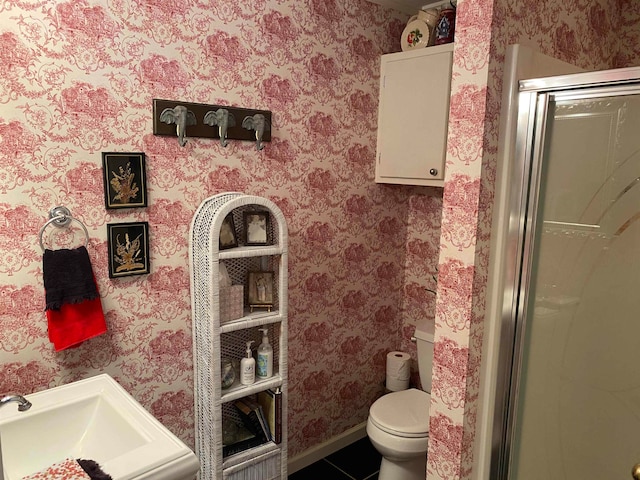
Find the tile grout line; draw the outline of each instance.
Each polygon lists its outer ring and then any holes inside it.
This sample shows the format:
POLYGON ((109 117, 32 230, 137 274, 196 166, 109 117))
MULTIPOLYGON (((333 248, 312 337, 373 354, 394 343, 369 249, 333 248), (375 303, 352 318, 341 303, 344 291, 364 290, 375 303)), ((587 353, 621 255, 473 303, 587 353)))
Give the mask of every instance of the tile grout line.
POLYGON ((323 460, 327 462, 330 465, 341 472, 342 473, 346 475, 349 479, 354 480, 359 480, 349 474, 333 463, 325 458, 323 460))

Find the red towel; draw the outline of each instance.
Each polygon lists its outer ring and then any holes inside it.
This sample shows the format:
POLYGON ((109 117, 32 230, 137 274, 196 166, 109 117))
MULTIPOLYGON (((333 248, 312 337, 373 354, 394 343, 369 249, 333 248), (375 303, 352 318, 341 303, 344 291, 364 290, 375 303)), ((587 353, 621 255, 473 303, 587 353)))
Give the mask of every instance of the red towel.
POLYGON ((80 247, 74 250, 62 249, 53 251, 46 249, 43 258, 43 271, 46 301, 46 313, 48 321, 49 339, 54 345, 55 350, 59 351, 76 346, 84 341, 106 332, 106 326, 99 294, 86 247, 80 247))

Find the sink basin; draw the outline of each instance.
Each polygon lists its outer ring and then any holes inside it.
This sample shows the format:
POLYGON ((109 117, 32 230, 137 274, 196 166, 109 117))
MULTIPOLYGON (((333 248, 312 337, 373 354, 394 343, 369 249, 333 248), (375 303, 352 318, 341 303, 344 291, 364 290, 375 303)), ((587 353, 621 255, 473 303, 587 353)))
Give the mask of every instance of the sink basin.
POLYGON ((109 375, 103 374, 26 396, 33 405, 28 411, 19 412, 15 404, 4 406, 0 411, 0 436, 5 480, 17 480, 45 469, 68 458, 93 460, 99 463, 103 471, 112 476, 113 480, 145 479, 162 480, 192 480, 200 467, 197 458, 191 450, 138 403, 109 375))

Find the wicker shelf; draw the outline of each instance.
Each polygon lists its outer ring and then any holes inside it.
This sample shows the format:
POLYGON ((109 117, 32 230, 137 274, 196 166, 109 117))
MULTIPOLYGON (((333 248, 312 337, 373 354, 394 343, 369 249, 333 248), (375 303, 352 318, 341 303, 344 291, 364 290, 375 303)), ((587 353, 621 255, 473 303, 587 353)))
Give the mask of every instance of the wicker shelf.
POLYGON ((241 385, 237 381, 230 387, 223 392, 220 401, 223 403, 229 402, 237 399, 257 393, 261 391, 282 386, 282 379, 279 374, 275 373, 273 376, 267 379, 256 379, 255 383, 249 386, 241 385))
POLYGON ((221 333, 225 333, 248 328, 258 327, 275 323, 283 322, 283 317, 280 313, 280 311, 264 312, 255 312, 251 313, 247 310, 244 317, 226 322, 220 326, 221 333))
POLYGON ((250 478, 273 480, 287 478, 287 316, 287 228, 283 214, 275 204, 264 198, 233 192, 216 195, 205 200, 195 213, 190 232, 190 252, 194 369, 194 398, 196 418, 196 450, 201 466, 198 478, 202 480, 243 480, 250 478), (233 401, 269 389, 281 388, 282 396, 282 441, 278 445, 271 441, 223 458, 222 420, 233 414, 233 401), (220 282, 219 275, 221 261, 225 266, 233 284, 244 284, 248 271, 273 271, 273 307, 270 311, 245 309, 242 317, 222 323, 220 319, 220 282), (221 357, 238 361, 242 358, 247 340, 259 339, 258 327, 269 325, 270 341, 274 350, 274 375, 266 379, 258 379, 248 387, 237 382, 226 390, 221 389, 221 357), (265 211, 269 212, 268 246, 244 246, 239 240, 240 246, 224 250, 219 250, 219 233, 224 219, 229 215, 233 216, 237 239, 243 239, 242 232, 238 228, 246 211, 265 211))
MULTIPOLYGON (((225 471, 231 474, 240 471, 246 471, 250 466, 251 462, 259 462, 266 458, 276 457, 277 458, 281 458, 279 455, 279 447, 272 442, 268 442, 248 451, 244 451, 228 457, 224 459, 223 467, 225 471)), ((276 464, 276 471, 278 468, 276 464)))
POLYGON ((277 255, 282 254, 284 250, 282 246, 275 245, 268 245, 270 246, 250 247, 239 247, 218 252, 220 260, 262 256, 277 255))

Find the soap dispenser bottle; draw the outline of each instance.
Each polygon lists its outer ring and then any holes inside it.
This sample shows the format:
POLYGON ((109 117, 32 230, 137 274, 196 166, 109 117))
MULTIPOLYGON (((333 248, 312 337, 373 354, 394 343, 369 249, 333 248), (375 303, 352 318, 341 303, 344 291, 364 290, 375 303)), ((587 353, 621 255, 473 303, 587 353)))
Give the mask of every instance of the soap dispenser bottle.
POLYGON ((273 374, 273 349, 269 342, 268 333, 268 329, 266 328, 258 329, 263 332, 262 342, 259 346, 258 351, 257 372, 257 376, 261 378, 270 378, 273 374))
POLYGON ((252 385, 255 381, 255 360, 252 354, 251 346, 254 342, 253 340, 247 342, 246 357, 241 359, 240 368, 241 372, 240 379, 240 383, 243 385, 252 385))

